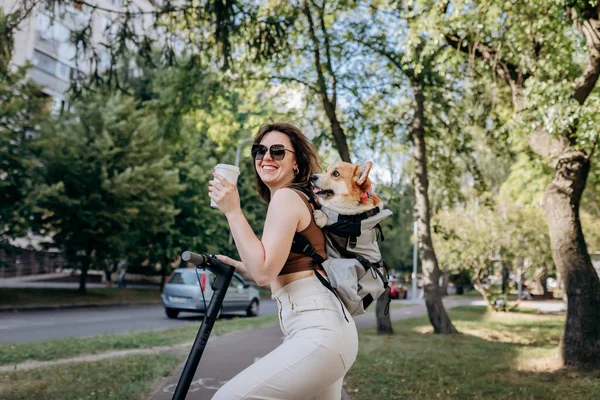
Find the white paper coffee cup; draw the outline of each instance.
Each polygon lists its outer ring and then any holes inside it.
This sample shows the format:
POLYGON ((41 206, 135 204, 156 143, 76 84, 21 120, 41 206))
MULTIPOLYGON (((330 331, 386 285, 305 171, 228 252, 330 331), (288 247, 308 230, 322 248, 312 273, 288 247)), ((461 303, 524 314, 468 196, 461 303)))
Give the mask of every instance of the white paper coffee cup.
MULTIPOLYGON (((218 174, 224 177, 226 180, 235 185, 237 185, 237 180, 240 174, 239 168, 233 165, 227 164, 218 164, 214 167, 214 171, 218 174)), ((218 208, 216 204, 211 198, 210 206, 214 208, 218 208)), ((218 181, 217 177, 213 178, 218 181)))

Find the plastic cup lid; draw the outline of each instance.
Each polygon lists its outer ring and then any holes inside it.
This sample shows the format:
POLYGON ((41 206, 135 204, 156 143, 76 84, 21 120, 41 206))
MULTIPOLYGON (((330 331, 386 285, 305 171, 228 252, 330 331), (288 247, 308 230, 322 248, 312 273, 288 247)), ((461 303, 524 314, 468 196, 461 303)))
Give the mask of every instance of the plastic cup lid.
POLYGON ((239 168, 233 165, 227 164, 217 164, 214 169, 216 170, 219 169, 223 169, 232 171, 238 173, 240 172, 239 168))

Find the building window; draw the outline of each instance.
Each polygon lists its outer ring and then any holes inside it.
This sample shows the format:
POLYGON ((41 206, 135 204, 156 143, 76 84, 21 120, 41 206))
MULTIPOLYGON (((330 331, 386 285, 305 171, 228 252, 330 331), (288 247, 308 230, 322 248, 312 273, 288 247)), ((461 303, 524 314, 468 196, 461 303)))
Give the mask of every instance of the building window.
POLYGON ((70 75, 70 67, 45 54, 35 50, 33 57, 33 63, 36 68, 65 81, 69 81, 70 75))
POLYGON ((43 53, 36 51, 34 51, 33 59, 33 63, 36 68, 53 75, 55 74, 56 67, 57 61, 51 57, 50 57, 43 53))
POLYGON ((59 78, 66 81, 69 81, 70 73, 70 68, 66 65, 62 63, 58 62, 57 64, 56 75, 59 78))

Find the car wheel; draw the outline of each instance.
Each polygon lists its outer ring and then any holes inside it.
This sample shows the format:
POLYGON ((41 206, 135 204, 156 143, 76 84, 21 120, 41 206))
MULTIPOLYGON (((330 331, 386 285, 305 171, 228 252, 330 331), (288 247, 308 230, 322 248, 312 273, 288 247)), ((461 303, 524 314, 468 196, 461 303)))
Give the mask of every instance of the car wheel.
POLYGON ((246 311, 246 315, 249 317, 254 317, 258 315, 259 311, 259 302, 257 299, 253 299, 246 311))
POLYGON ((169 319, 176 319, 180 311, 169 308, 165 308, 165 310, 166 314, 169 319))

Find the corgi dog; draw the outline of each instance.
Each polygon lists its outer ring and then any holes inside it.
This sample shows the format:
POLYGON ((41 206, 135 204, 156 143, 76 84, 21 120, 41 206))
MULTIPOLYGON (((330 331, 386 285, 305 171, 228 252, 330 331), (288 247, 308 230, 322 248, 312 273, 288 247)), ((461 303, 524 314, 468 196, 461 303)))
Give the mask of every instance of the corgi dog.
MULTIPOLYGON (((313 191, 322 206, 335 212, 341 215, 357 215, 373 209, 383 204, 382 200, 372 192, 371 181, 369 177, 369 173, 373 165, 371 160, 359 165, 355 165, 345 162, 336 162, 329 166, 325 173, 317 174, 313 174, 310 179, 313 186, 313 191)), ((327 215, 320 210, 316 210, 313 215, 316 223, 321 228, 327 225, 327 215)))

